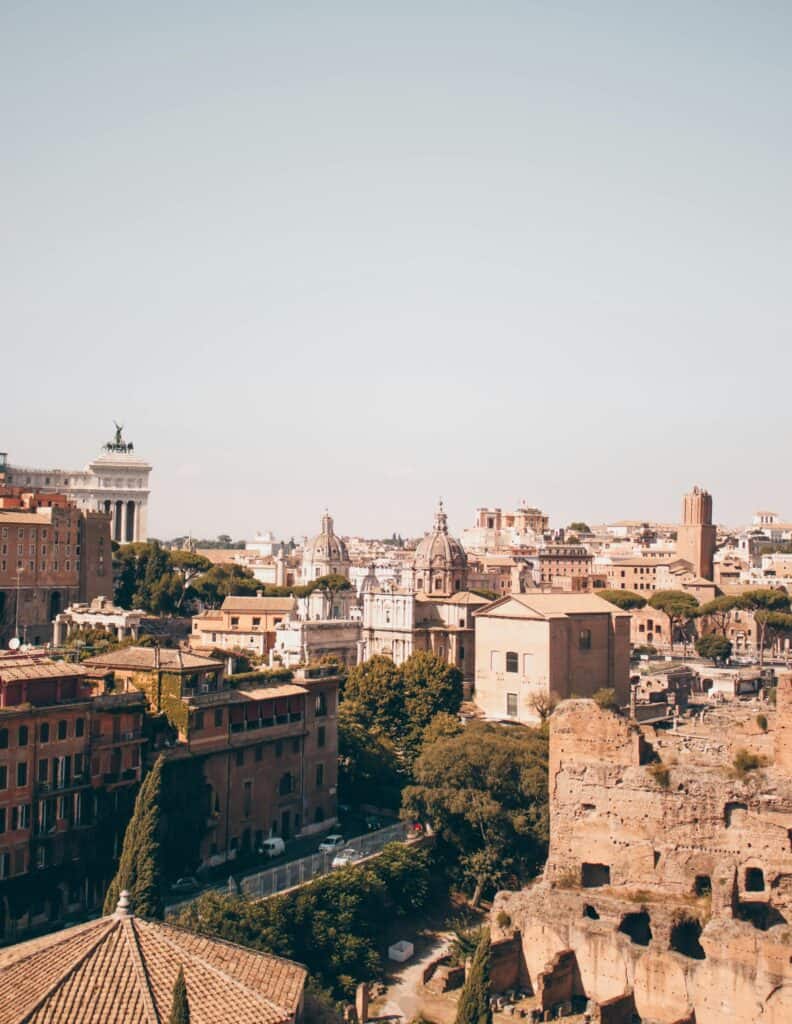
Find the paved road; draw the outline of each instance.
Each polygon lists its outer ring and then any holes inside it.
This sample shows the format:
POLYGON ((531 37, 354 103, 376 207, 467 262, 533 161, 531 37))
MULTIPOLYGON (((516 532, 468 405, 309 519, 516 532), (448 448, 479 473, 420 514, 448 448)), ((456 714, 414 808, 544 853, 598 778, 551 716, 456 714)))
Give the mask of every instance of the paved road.
MULTIPOLYGON (((337 832, 344 835, 348 845, 354 845, 354 840, 369 836, 373 841, 379 832, 370 832, 361 824, 348 821, 346 829, 337 824, 323 833, 296 839, 289 841, 285 853, 275 858, 260 858, 257 863, 248 863, 243 869, 236 869, 233 862, 224 866, 223 876, 205 884, 198 891, 190 893, 173 893, 170 902, 166 908, 166 912, 176 912, 184 905, 196 899, 203 893, 211 891, 225 892, 230 890, 229 877, 232 876, 237 884, 233 888, 234 893, 238 891, 238 886, 246 880, 275 868, 285 868, 292 864, 317 853, 319 845, 326 836, 337 832)), ((397 822, 393 819, 387 823, 383 819, 384 831, 397 822)), ((322 867, 325 871, 329 866, 329 862, 322 867)))

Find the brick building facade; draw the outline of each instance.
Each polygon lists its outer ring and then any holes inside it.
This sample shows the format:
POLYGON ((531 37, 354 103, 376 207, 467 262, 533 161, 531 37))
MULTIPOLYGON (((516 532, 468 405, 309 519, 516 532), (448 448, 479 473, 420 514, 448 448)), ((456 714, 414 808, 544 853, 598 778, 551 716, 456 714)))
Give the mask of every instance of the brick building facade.
POLYGON ((89 601, 102 594, 112 593, 113 581, 109 515, 99 512, 82 511, 61 495, 29 493, 8 486, 0 488, 0 645, 5 646, 10 638, 18 634, 23 641, 40 644, 51 639, 53 618, 75 601, 89 601))
POLYGON ((138 694, 94 697, 84 668, 38 655, 0 654, 0 942, 98 907, 112 872, 140 778, 145 700, 138 694))
POLYGON ((323 667, 286 671, 249 673, 225 679, 222 662, 176 650, 129 647, 86 660, 88 672, 111 673, 114 691, 145 692, 150 710, 165 715, 174 733, 164 749, 169 762, 200 761, 206 786, 206 831, 200 838, 198 861, 209 868, 253 849, 265 838, 275 834, 287 839, 328 828, 337 818, 337 707, 340 678, 334 669, 323 667))

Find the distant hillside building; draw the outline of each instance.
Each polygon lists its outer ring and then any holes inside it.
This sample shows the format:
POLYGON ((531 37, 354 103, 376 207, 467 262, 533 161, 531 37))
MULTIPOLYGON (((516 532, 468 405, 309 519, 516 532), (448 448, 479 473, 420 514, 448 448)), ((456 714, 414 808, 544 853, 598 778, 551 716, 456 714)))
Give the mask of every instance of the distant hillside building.
POLYGON ((462 531, 461 538, 466 550, 480 553, 508 551, 516 547, 531 546, 541 541, 549 526, 549 517, 539 509, 528 505, 524 500, 514 512, 505 512, 499 507, 481 507, 476 510, 475 526, 462 531))
POLYGON ((110 514, 112 539, 119 543, 146 540, 149 490, 149 476, 152 466, 135 454, 133 443, 124 441, 121 426, 116 425, 115 439, 104 445, 101 453, 82 470, 54 469, 38 469, 7 464, 5 453, 0 453, 0 482, 30 490, 65 494, 78 508, 86 512, 104 512, 110 514))

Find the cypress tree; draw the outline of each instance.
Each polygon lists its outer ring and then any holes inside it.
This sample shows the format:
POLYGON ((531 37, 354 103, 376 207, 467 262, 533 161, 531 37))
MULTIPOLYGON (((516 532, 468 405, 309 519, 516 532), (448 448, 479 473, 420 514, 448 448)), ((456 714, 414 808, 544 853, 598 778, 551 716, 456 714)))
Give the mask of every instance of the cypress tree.
POLYGON ((120 894, 124 890, 128 891, 133 912, 140 917, 162 919, 164 913, 160 834, 162 774, 162 757, 160 757, 145 779, 138 793, 133 813, 126 830, 118 870, 107 891, 104 904, 104 914, 112 914, 115 910, 120 894))
POLYGON ((183 968, 180 966, 173 990, 172 1006, 169 1018, 168 1024, 190 1024, 190 1013, 186 985, 184 977, 183 968))
POLYGON ((470 971, 466 980, 458 1003, 455 1024, 492 1024, 492 1015, 489 1000, 490 935, 488 930, 484 930, 475 951, 470 971))

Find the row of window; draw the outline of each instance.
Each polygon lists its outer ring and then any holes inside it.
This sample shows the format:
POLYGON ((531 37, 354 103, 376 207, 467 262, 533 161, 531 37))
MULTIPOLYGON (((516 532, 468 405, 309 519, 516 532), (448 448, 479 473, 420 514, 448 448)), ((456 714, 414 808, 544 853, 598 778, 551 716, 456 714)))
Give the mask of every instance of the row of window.
MULTIPOLYGON (((38 525, 29 528, 29 537, 31 541, 35 541, 36 537, 36 533, 39 529, 38 525)), ((17 529, 17 536, 18 540, 24 540, 26 535, 24 526, 17 529)), ((4 541, 9 538, 9 527, 2 527, 0 535, 4 541)), ((39 535, 41 540, 48 540, 48 532, 47 528, 41 528, 39 535)), ((60 539, 59 530, 53 531, 53 542, 57 545, 60 539)), ((73 540, 71 533, 67 533, 65 537, 65 541, 70 544, 73 540)))
MULTIPOLYGON (((64 788, 70 786, 73 778, 81 778, 87 765, 86 757, 81 753, 51 759, 45 758, 39 759, 38 764, 37 779, 38 783, 50 785, 54 788, 64 788), (72 777, 72 768, 74 773, 72 777)), ((28 761, 18 761, 16 765, 16 788, 28 786, 28 761)), ((8 789, 9 781, 9 766, 5 764, 0 764, 0 791, 8 789)))
MULTIPOLYGON (((70 738, 69 720, 59 720, 54 731, 54 739, 61 741, 70 738)), ((20 725, 17 731, 17 747, 24 747, 28 745, 30 738, 30 731, 28 725, 20 725)), ((43 722, 39 726, 38 733, 39 743, 45 743, 50 742, 52 732, 50 722, 43 722)), ((78 738, 85 736, 85 718, 76 718, 74 720, 73 737, 78 738)), ((0 727, 0 749, 8 749, 10 740, 10 729, 0 727)))
MULTIPOLYGON (((510 673, 520 673, 520 653, 508 650, 505 654, 505 672, 510 673)), ((580 650, 590 650, 592 639, 591 630, 585 629, 579 631, 578 646, 580 650)), ((527 676, 531 674, 533 667, 533 652, 527 652, 522 655, 523 662, 522 673, 527 676)), ((500 671, 502 652, 492 650, 490 654, 490 671, 500 671)))
MULTIPOLYGON (((55 560, 50 563, 49 572, 60 572, 59 561, 55 560)), ((8 563, 6 559, 0 559, 0 572, 8 572, 8 563)), ((71 560, 66 560, 63 565, 63 572, 72 572, 72 564, 71 560)), ((16 569, 20 571, 25 571, 24 559, 18 559, 16 563, 16 569)), ((34 560, 29 560, 27 566, 27 571, 31 572, 35 572, 36 568, 36 564, 34 560)), ((39 573, 47 573, 47 563, 41 562, 39 566, 39 573)), ((80 563, 78 558, 74 563, 74 567, 75 571, 79 571, 80 563)))
POLYGON ((26 830, 30 828, 31 820, 31 805, 27 803, 18 805, 8 808, 0 807, 0 834, 9 831, 26 830))
MULTIPOLYGON (((37 553, 37 546, 35 542, 29 543, 28 552, 29 556, 35 557, 37 553)), ((23 543, 17 543, 17 556, 24 556, 25 552, 23 543)), ((47 556, 47 545, 42 543, 38 552, 41 556, 47 556)), ((0 554, 7 555, 9 544, 3 543, 0 547, 0 554)), ((52 554, 60 554, 60 545, 56 543, 52 545, 52 554)), ((70 544, 66 545, 64 555, 71 556, 72 552, 70 544)), ((76 544, 74 553, 80 555, 80 546, 76 544)))

